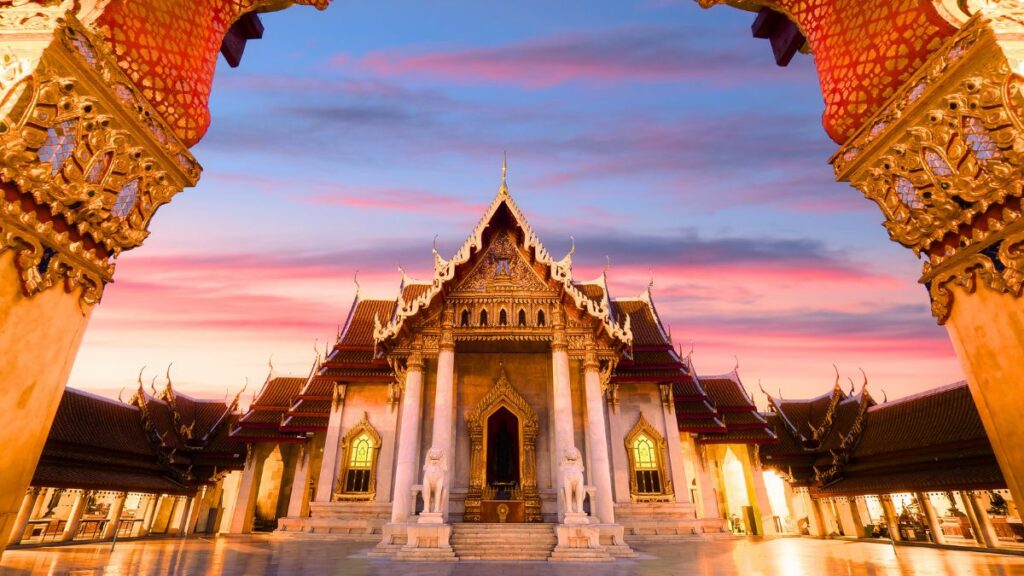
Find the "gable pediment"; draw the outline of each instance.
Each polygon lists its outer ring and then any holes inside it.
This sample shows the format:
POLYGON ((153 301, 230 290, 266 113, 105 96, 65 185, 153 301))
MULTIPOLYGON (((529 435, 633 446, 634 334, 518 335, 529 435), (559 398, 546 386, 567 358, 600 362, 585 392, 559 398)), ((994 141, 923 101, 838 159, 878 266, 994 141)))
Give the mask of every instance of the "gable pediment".
POLYGON ((555 292, 527 260, 517 245, 514 233, 508 229, 496 235, 487 247, 476 264, 456 286, 454 292, 464 294, 480 294, 500 292, 555 292))

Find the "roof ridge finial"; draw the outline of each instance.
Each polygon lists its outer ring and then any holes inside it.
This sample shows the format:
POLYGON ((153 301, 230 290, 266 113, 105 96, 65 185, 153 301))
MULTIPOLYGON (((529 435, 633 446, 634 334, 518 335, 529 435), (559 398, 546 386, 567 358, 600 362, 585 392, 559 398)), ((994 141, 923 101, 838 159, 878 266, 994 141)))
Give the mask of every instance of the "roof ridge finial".
POLYGON ((507 184, 507 151, 503 151, 502 173, 502 177, 501 184, 499 190, 499 194, 504 195, 508 195, 509 191, 507 184))
POLYGON ((355 288, 355 297, 358 298, 360 294, 360 285, 358 279, 359 270, 356 270, 353 277, 353 281, 355 288))
POLYGON ((840 390, 840 384, 839 386, 840 376, 839 371, 837 366, 834 362, 833 364, 836 374, 836 379, 834 385, 834 389, 839 390, 840 390))
POLYGON ((734 354, 735 364, 733 371, 733 372, 738 374, 738 371, 740 366, 740 362, 737 355, 734 354))

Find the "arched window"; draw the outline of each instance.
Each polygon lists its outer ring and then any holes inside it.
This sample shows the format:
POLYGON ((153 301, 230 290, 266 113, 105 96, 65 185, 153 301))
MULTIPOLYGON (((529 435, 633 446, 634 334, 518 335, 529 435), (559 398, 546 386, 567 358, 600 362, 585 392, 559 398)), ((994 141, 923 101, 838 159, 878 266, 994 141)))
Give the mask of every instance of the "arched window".
POLYGON ((520 309, 518 315, 518 325, 521 327, 525 327, 527 324, 527 317, 525 309, 520 309))
POLYGON ((537 316, 537 326, 541 326, 541 327, 545 326, 545 317, 544 312, 543 310, 539 310, 537 316))
POLYGON ((374 500, 376 488, 376 466, 381 440, 379 435, 369 423, 368 414, 364 413, 363 418, 346 435, 343 440, 344 457, 341 463, 342 468, 339 474, 334 496, 336 500, 374 500))
POLYGON ((645 502, 656 501, 671 501, 673 493, 672 483, 665 467, 665 440, 641 414, 637 423, 625 439, 625 447, 627 451, 630 471, 630 488, 633 501, 645 502))
POLYGON ((480 313, 480 317, 479 325, 482 326, 487 326, 488 324, 488 316, 487 311, 486 309, 482 309, 480 313))
POLYGON ((506 309, 501 309, 499 313, 499 326, 508 326, 508 315, 506 309))
POLYGON ((470 314, 468 309, 464 309, 461 313, 460 326, 463 327, 468 327, 470 320, 470 314))

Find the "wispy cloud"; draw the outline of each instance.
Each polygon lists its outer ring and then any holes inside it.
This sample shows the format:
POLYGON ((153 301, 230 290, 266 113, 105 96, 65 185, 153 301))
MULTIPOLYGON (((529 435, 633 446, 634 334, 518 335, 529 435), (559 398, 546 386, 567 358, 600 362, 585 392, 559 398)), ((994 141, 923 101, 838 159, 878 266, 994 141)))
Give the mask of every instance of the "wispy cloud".
POLYGON ((706 30, 695 27, 637 26, 537 38, 499 46, 441 50, 407 50, 374 52, 358 58, 340 55, 333 60, 338 67, 385 75, 404 75, 463 82, 510 84, 528 88, 545 88, 568 82, 583 81, 602 83, 641 82, 689 82, 703 80, 733 84, 752 75, 763 76, 764 62, 749 56, 747 52, 731 50, 727 43, 723 46, 720 38, 710 38, 706 30))

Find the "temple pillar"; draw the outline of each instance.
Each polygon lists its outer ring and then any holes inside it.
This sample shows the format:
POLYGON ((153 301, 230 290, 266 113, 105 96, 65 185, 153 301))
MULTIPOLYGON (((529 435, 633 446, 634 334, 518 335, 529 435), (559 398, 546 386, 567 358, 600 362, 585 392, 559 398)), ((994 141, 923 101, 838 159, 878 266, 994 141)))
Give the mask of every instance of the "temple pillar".
POLYGON ((411 490, 417 476, 417 464, 420 441, 420 423, 422 412, 423 358, 419 352, 415 352, 407 359, 403 394, 402 399, 394 483, 392 510, 392 522, 402 522, 408 520, 412 512, 411 490))
POLYGON ((844 537, 859 538, 863 531, 858 523, 854 513, 853 506, 848 498, 841 498, 836 501, 836 507, 838 514, 838 518, 844 537))
POLYGON ((941 521, 928 495, 924 493, 917 493, 916 497, 925 515, 930 530, 932 535, 932 542, 936 544, 942 545, 946 543, 944 534, 941 528, 941 521))
MULTIPOLYGON (((553 316, 554 337, 551 345, 553 380, 553 419, 555 464, 558 468, 556 487, 562 486, 563 481, 561 467, 564 451, 576 448, 573 417, 568 350, 561 311, 555 310, 553 316)), ((558 496, 559 522, 564 519, 564 505, 561 490, 557 490, 558 496)))
POLYGON ((200 494, 196 494, 188 497, 186 504, 183 509, 182 525, 179 533, 183 536, 187 536, 194 533, 196 525, 202 505, 202 498, 200 494))
POLYGON ((902 541, 902 536, 899 531, 898 517, 896 513, 895 508, 890 495, 884 494, 879 497, 882 506, 890 537, 894 541, 902 541))
POLYGON ((963 492, 970 500, 970 504, 973 508, 981 534, 986 546, 991 548, 995 548, 999 546, 998 536, 987 512, 986 504, 980 500, 981 492, 963 492))
POLYGON ((455 468, 453 457, 454 397, 455 344, 453 335, 454 311, 447 307, 443 312, 442 327, 437 362, 431 445, 431 450, 441 451, 444 455, 447 471, 443 496, 440 503, 442 519, 447 521, 452 476, 455 468))
POLYGON ((951 288, 953 303, 946 326, 963 369, 980 416, 1014 502, 1024 497, 1024 450, 1019 449, 1024 443, 1024 421, 1019 417, 1024 411, 1024 356, 1024 299, 989 289, 980 283, 972 293, 957 285, 951 288))
POLYGON ((827 537, 828 533, 827 527, 825 526, 820 501, 812 497, 806 488, 801 491, 801 497, 804 501, 808 516, 808 529, 809 535, 821 538, 827 537))
POLYGON ((237 491, 234 508, 229 528, 229 533, 236 534, 251 533, 253 524, 260 479, 262 472, 267 450, 263 444, 250 445, 249 457, 246 462, 242 473, 237 491))
POLYGON ((1019 2, 972 2, 973 18, 964 14, 958 32, 933 53, 929 62, 907 76, 906 81, 864 126, 847 139, 831 159, 838 180, 849 182, 880 208, 889 237, 925 260, 920 279, 930 297, 933 316, 946 326, 1013 500, 1024 501, 1024 420, 1019 417, 1024 410, 1024 304, 1024 226, 1020 180, 1024 162, 1019 144, 1024 136, 1024 97, 1019 74, 1024 68, 1024 23, 1019 16, 1019 2))
POLYGON ((747 486, 749 504, 753 509, 757 525, 757 534, 762 535, 777 533, 764 481, 763 475, 754 446, 746 445, 742 449, 734 451, 742 463, 747 486))
POLYGON ((34 505, 29 518, 37 518, 41 516, 44 508, 51 497, 53 493, 54 488, 42 488, 40 496, 36 501, 35 505, 34 505))
POLYGON ((694 454, 694 469, 696 473, 697 486, 699 495, 698 502, 699 517, 705 519, 721 519, 722 515, 714 488, 715 484, 709 468, 709 464, 705 449, 696 445, 693 435, 686 434, 690 454, 694 454))
POLYGON ((22 501, 34 473, 92 310, 92 306, 80 307, 81 290, 75 290, 69 293, 58 287, 41 292, 29 298, 23 294, 21 276, 15 264, 16 250, 4 250, 3 234, 5 225, 0 215, 0 350, 7 351, 0 356, 0 382, 9 383, 0 387, 0 404, 8 420, 19 425, 0 427, 0 472, 0 541, 6 542, 15 525, 22 501))
POLYGON ((320 470, 318 478, 314 500, 323 503, 332 502, 339 469, 338 462, 341 450, 341 441, 342 437, 341 426, 347 388, 346 384, 337 384, 334 389, 331 412, 329 418, 320 470))
POLYGON ((108 539, 113 537, 116 532, 120 521, 127 494, 126 492, 118 492, 108 512, 107 518, 107 522, 101 535, 101 539, 108 539))
POLYGON ((665 429, 665 437, 667 442, 669 471, 674 487, 674 494, 676 502, 685 503, 690 503, 690 497, 683 459, 683 451, 679 436, 679 428, 674 412, 674 401, 671 384, 660 384, 659 389, 662 401, 662 412, 665 429))
POLYGON ((593 508, 595 516, 602 522, 608 524, 614 523, 614 507, 608 447, 608 440, 600 373, 596 351, 592 348, 587 348, 584 364, 584 381, 587 410, 588 453, 590 454, 590 477, 596 488, 596 501, 593 508))
POLYGON ((20 507, 8 541, 8 545, 18 544, 22 538, 29 521, 37 504, 40 499, 41 489, 37 487, 30 487, 24 497, 20 507))
POLYGON ((987 536, 980 524, 976 510, 974 500, 970 492, 961 490, 960 494, 971 528, 976 544, 980 547, 990 547, 987 536))
POLYGON ((143 515, 143 521, 139 530, 139 536, 146 536, 151 532, 153 523, 156 515, 156 511, 163 496, 161 495, 147 494, 145 507, 143 515))
POLYGON ((616 503, 631 503, 629 484, 629 471, 627 459, 628 455, 623 447, 625 442, 626 426, 618 409, 618 405, 615 401, 615 390, 619 384, 610 381, 607 400, 608 412, 608 422, 611 448, 611 456, 614 499, 616 503))
POLYGON ((59 540, 61 542, 70 542, 75 538, 78 532, 82 518, 84 514, 88 499, 88 491, 82 490, 78 490, 74 500, 64 529, 59 540))
POLYGON ((287 513, 287 517, 306 517, 309 512, 309 499, 312 463, 313 440, 309 439, 300 446, 300 452, 293 476, 287 513))

